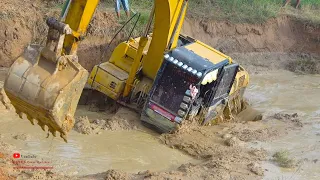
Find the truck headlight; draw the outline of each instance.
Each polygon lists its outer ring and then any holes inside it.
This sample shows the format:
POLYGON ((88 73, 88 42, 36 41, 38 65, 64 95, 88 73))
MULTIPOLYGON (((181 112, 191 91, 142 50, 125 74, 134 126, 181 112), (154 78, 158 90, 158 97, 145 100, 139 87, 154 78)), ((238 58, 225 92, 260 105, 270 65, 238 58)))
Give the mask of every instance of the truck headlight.
POLYGON ((178 114, 180 117, 184 117, 186 113, 187 112, 181 111, 183 110, 178 110, 178 114))

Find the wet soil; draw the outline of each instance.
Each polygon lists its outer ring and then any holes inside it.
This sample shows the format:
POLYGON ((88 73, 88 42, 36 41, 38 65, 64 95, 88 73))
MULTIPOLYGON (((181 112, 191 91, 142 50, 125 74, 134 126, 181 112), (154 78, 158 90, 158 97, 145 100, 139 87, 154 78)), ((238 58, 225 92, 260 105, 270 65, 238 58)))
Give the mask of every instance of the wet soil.
MULTIPOLYGON (((240 24, 190 19, 184 25, 184 32, 226 53, 246 68, 250 74, 250 85, 245 95, 252 107, 263 113, 260 121, 249 122, 244 120, 249 116, 253 116, 257 113, 248 112, 242 113, 240 122, 222 124, 210 127, 198 127, 191 123, 174 134, 166 134, 160 135, 142 126, 139 121, 139 115, 125 108, 121 108, 116 114, 108 112, 95 112, 87 106, 79 106, 76 115, 77 123, 70 135, 70 142, 66 144, 57 139, 47 138, 44 132, 39 127, 31 126, 28 121, 19 119, 10 106, 6 106, 0 103, 1 122, 0 131, 0 179, 169 179, 277 179, 281 178, 300 179, 316 179, 320 176, 319 159, 320 110, 318 104, 320 96, 319 58, 320 52, 319 41, 320 33, 319 29, 287 17, 278 17, 260 25, 240 24), (45 171, 15 170, 11 160, 14 152, 36 155, 38 159, 48 160, 54 169, 45 171), (272 154, 283 149, 290 151, 290 156, 299 162, 298 166, 288 169, 279 168, 272 160, 272 154)), ((0 66, 8 67, 29 42, 44 44, 46 32, 45 17, 59 15, 58 5, 49 1, 31 1, 3 0, 0 4, 3 10, 0 14, 0 21, 3 26, 0 29, 0 66)), ((102 59, 106 45, 119 25, 114 18, 114 14, 98 10, 88 30, 88 36, 80 45, 78 54, 80 63, 89 70, 100 61, 105 61, 112 51, 108 51, 102 59)), ((0 69, 1 87, 7 70, 0 69)), ((121 36, 111 46, 111 50, 123 37, 121 36)), ((8 101, 1 95, 1 102, 8 101)))
MULTIPOLYGON (((197 162, 192 158, 168 147, 159 143, 156 137, 149 133, 142 130, 138 131, 134 130, 128 131, 111 131, 105 130, 99 134, 82 135, 77 132, 73 131, 69 134, 70 142, 65 143, 58 139, 53 139, 52 137, 46 138, 45 134, 39 127, 31 125, 26 119, 22 120, 11 112, 3 113, 2 123, 0 130, 2 136, 1 140, 10 143, 13 147, 15 151, 9 151, 11 155, 16 151, 22 154, 26 154, 35 155, 40 158, 47 159, 54 168, 51 172, 60 173, 67 175, 82 175, 101 172, 107 169, 120 169, 129 172, 136 172, 148 169, 155 171, 162 171, 178 167, 181 164, 188 162, 197 162), (16 138, 16 133, 31 137, 22 141, 16 138), (19 131, 11 132, 9 127, 15 127, 19 131)), ((5 150, 5 146, 2 147, 1 151, 5 150)))
POLYGON ((317 176, 317 169, 313 169, 318 159, 316 151, 318 142, 316 133, 319 133, 318 109, 317 100, 320 88, 318 83, 320 76, 316 75, 300 75, 292 72, 281 70, 274 70, 263 73, 252 75, 251 82, 245 95, 252 107, 262 112, 262 120, 253 122, 245 121, 234 123, 227 123, 209 127, 198 127, 191 123, 174 134, 159 135, 145 128, 139 124, 139 116, 134 112, 124 108, 114 114, 90 111, 88 106, 79 106, 76 115, 77 119, 84 121, 81 126, 76 126, 70 135, 70 141, 67 145, 56 139, 47 139, 39 127, 31 126, 28 121, 19 119, 10 109, 3 106, 1 110, 2 114, 1 139, 1 152, 8 157, 14 152, 32 153, 42 158, 49 159, 56 169, 46 172, 39 171, 33 173, 26 171, 12 171, 12 165, 5 163, 1 166, 10 167, 6 171, 9 175, 28 178, 45 177, 67 177, 73 179, 79 178, 84 179, 110 179, 119 177, 127 179, 142 179, 146 178, 153 179, 196 179, 200 178, 215 179, 228 179, 232 178, 249 179, 259 179, 271 177, 278 177, 282 175, 313 178, 317 176), (271 156, 275 151, 288 148, 304 166, 296 174, 297 168, 282 170, 272 160, 271 156), (9 127, 14 127, 21 130, 12 132, 9 127), (304 103, 297 101, 297 97, 304 99, 304 103), (118 124, 110 127, 110 121, 118 124))
POLYGON ((284 71, 266 75, 257 75, 252 77, 252 83, 246 95, 255 109, 264 109, 266 116, 270 116, 278 120, 273 122, 273 126, 283 127, 281 131, 287 131, 286 135, 269 142, 254 142, 252 147, 261 147, 268 151, 268 160, 261 165, 265 170, 265 176, 270 179, 282 178, 285 179, 317 179, 320 175, 319 169, 320 165, 317 159, 319 159, 319 149, 320 145, 318 133, 320 129, 319 107, 318 103, 320 99, 320 84, 318 83, 320 79, 320 75, 301 75, 290 72, 284 71), (288 156, 298 162, 296 167, 287 169, 283 168, 279 168, 277 164, 272 161, 272 154, 282 150, 287 150, 290 155, 288 156), (284 127, 283 124, 293 124, 289 127, 284 127))
MULTIPOLYGON (((55 176, 59 177, 67 175, 71 179, 79 178, 84 179, 110 179, 114 178, 135 179, 177 179, 181 178, 186 179, 228 179, 232 178, 249 179, 259 179, 280 176, 284 174, 291 175, 298 169, 285 170, 278 168, 276 164, 272 162, 272 152, 289 147, 296 144, 294 133, 300 134, 311 128, 313 134, 305 144, 314 143, 314 147, 301 148, 300 153, 309 149, 309 158, 296 157, 307 167, 312 167, 318 157, 314 156, 316 149, 317 139, 310 138, 316 136, 318 125, 311 120, 309 114, 315 113, 312 118, 316 118, 317 106, 313 101, 306 102, 303 106, 284 93, 279 96, 278 92, 289 92, 290 96, 296 95, 309 88, 308 96, 314 96, 319 90, 318 86, 312 83, 320 77, 311 75, 296 75, 290 72, 278 71, 273 74, 255 75, 245 96, 255 108, 263 112, 262 120, 253 122, 244 121, 237 123, 227 123, 209 127, 198 127, 191 124, 182 128, 174 134, 167 134, 159 135, 140 126, 131 129, 124 125, 122 129, 113 130, 106 127, 106 122, 116 118, 128 119, 131 123, 138 121, 138 115, 127 109, 120 110, 118 114, 111 115, 106 113, 88 111, 88 106, 79 106, 76 117, 82 119, 86 114, 86 123, 92 130, 93 124, 101 133, 89 133, 82 135, 73 131, 70 135, 71 142, 67 145, 54 139, 46 139, 40 128, 31 126, 28 121, 19 120, 17 116, 12 118, 13 114, 4 108, 4 119, 2 119, 1 140, 9 143, 20 152, 31 153, 52 160, 55 170, 48 174, 40 171, 36 173, 18 172, 19 177, 55 176), (32 139, 19 140, 14 137, 21 137, 21 133, 6 133, 5 129, 12 126, 21 126, 25 127, 22 136, 29 135, 32 139), (291 78, 295 78, 300 88, 292 88, 291 78), (183 153, 174 154, 171 149, 179 150, 183 153), (272 102, 274 108, 268 108, 272 102), (79 166, 67 166, 71 163, 79 166), (176 165, 169 165, 171 156, 171 162, 176 165), (187 157, 179 160, 176 157, 187 157), (278 144, 271 148, 270 144, 278 144), (314 81, 304 81, 309 78, 314 81), (286 145, 281 144, 286 139, 286 145), (160 165, 160 158, 164 164, 160 165), (165 145, 169 148, 165 148, 161 144, 165 145), (150 156, 147 155, 150 148, 150 156), (288 106, 289 101, 292 108, 288 106), (191 163, 182 162, 186 160, 191 163), (93 174, 81 176, 83 174, 93 174), (141 152, 140 156, 136 153, 141 152), (106 166, 101 167, 102 163, 106 166)), ((307 171, 309 179, 317 175, 317 169, 307 171)), ((2 144, 2 149, 10 149, 8 144, 2 144)), ((295 176, 306 176, 306 171, 295 176)))

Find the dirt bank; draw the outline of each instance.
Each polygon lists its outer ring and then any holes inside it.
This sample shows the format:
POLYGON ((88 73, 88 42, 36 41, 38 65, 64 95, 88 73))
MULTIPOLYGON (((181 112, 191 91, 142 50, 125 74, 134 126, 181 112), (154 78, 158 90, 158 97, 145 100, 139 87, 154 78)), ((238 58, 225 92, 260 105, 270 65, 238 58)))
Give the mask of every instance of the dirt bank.
POLYGON ((283 16, 268 20, 265 24, 233 24, 228 22, 212 21, 193 19, 187 19, 184 25, 183 32, 197 39, 199 39, 212 46, 227 53, 239 52, 243 53, 250 52, 284 52, 307 53, 311 53, 320 54, 320 28, 313 27, 312 25, 308 25, 303 22, 287 16, 283 16))
MULTIPOLYGON (((22 3, 18 0, 4 0, 0 2, 2 9, 0 13, 0 22, 2 25, 0 28, 0 67, 9 67, 12 63, 23 51, 26 46, 30 43, 32 43, 44 45, 45 43, 48 29, 46 23, 46 19, 49 17, 53 17, 58 18, 61 10, 60 8, 62 5, 56 1, 50 1, 34 0, 36 1, 26 0, 22 3)), ((96 64, 100 62, 102 53, 105 49, 106 44, 111 39, 119 25, 115 20, 114 14, 98 10, 95 14, 88 28, 88 35, 85 40, 81 44, 78 53, 80 62, 86 69, 90 70, 96 64)), ((118 43, 119 39, 115 39, 115 43, 118 43)), ((118 38, 122 38, 121 33, 118 38)), ((108 52, 110 53, 110 48, 108 52)))
POLYGON ((269 73, 275 70, 286 70, 294 72, 298 74, 320 74, 320 55, 312 55, 304 53, 296 53, 274 52, 258 52, 238 53, 234 53, 227 54, 232 57, 233 57, 234 61, 240 63, 251 75, 258 74, 264 74, 269 73))
POLYGON ((10 66, 13 61, 20 55, 27 44, 32 42, 41 44, 45 39, 46 34, 47 30, 45 22, 45 18, 49 15, 57 15, 59 12, 54 9, 48 10, 50 8, 49 4, 45 1, 41 1, 37 0, 35 1, 27 0, 23 2, 15 0, 14 1, 8 0, 4 0, 0 2, 1 10, 0 17, 0 22, 2 25, 0 29, 0 65, 6 67, 10 66))

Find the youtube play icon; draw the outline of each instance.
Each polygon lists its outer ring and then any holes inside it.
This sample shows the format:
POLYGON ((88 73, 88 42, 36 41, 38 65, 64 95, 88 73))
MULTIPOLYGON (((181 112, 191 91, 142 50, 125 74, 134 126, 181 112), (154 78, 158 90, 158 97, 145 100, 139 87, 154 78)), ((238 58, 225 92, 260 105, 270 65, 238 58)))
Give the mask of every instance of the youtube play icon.
POLYGON ((13 158, 20 158, 20 153, 14 153, 13 156, 13 158))

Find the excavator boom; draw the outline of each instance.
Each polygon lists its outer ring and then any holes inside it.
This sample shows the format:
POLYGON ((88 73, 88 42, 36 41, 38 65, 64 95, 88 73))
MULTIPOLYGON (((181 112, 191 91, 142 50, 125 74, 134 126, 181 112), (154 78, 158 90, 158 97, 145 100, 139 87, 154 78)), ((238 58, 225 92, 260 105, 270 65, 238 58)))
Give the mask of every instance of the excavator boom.
POLYGON ((77 46, 80 39, 85 33, 91 19, 98 4, 99 0, 67 0, 59 20, 50 17, 47 21, 49 28, 46 46, 34 45, 28 46, 23 54, 17 58, 10 68, 4 86, 5 92, 21 118, 22 118, 24 113, 33 125, 36 119, 38 125, 45 131, 47 126, 49 131, 56 137, 56 131, 60 132, 60 136, 67 142, 67 134, 72 128, 74 124, 74 114, 84 86, 87 80, 88 72, 78 63, 77 50, 77 46))
POLYGON ((203 125, 226 119, 233 119, 233 114, 237 114, 244 109, 242 97, 245 89, 248 84, 248 73, 228 56, 193 38, 180 34, 181 29, 185 18, 188 0, 154 0, 154 7, 150 14, 150 18, 145 31, 142 36, 119 44, 114 50, 109 61, 96 65, 88 78, 88 72, 78 62, 77 51, 78 43, 84 35, 91 19, 98 4, 99 0, 67 0, 59 20, 50 17, 47 21, 49 28, 46 46, 32 45, 27 47, 26 52, 14 62, 10 69, 4 85, 5 92, 21 118, 24 113, 33 125, 36 119, 38 124, 45 131, 47 126, 49 131, 55 136, 57 130, 61 137, 67 142, 67 134, 74 125, 74 114, 82 92, 86 82, 94 89, 123 104, 141 111, 141 121, 154 126, 164 132, 170 132, 178 126, 184 120, 191 117, 198 117, 203 125), (154 15, 154 26, 152 35, 148 33, 154 15))

